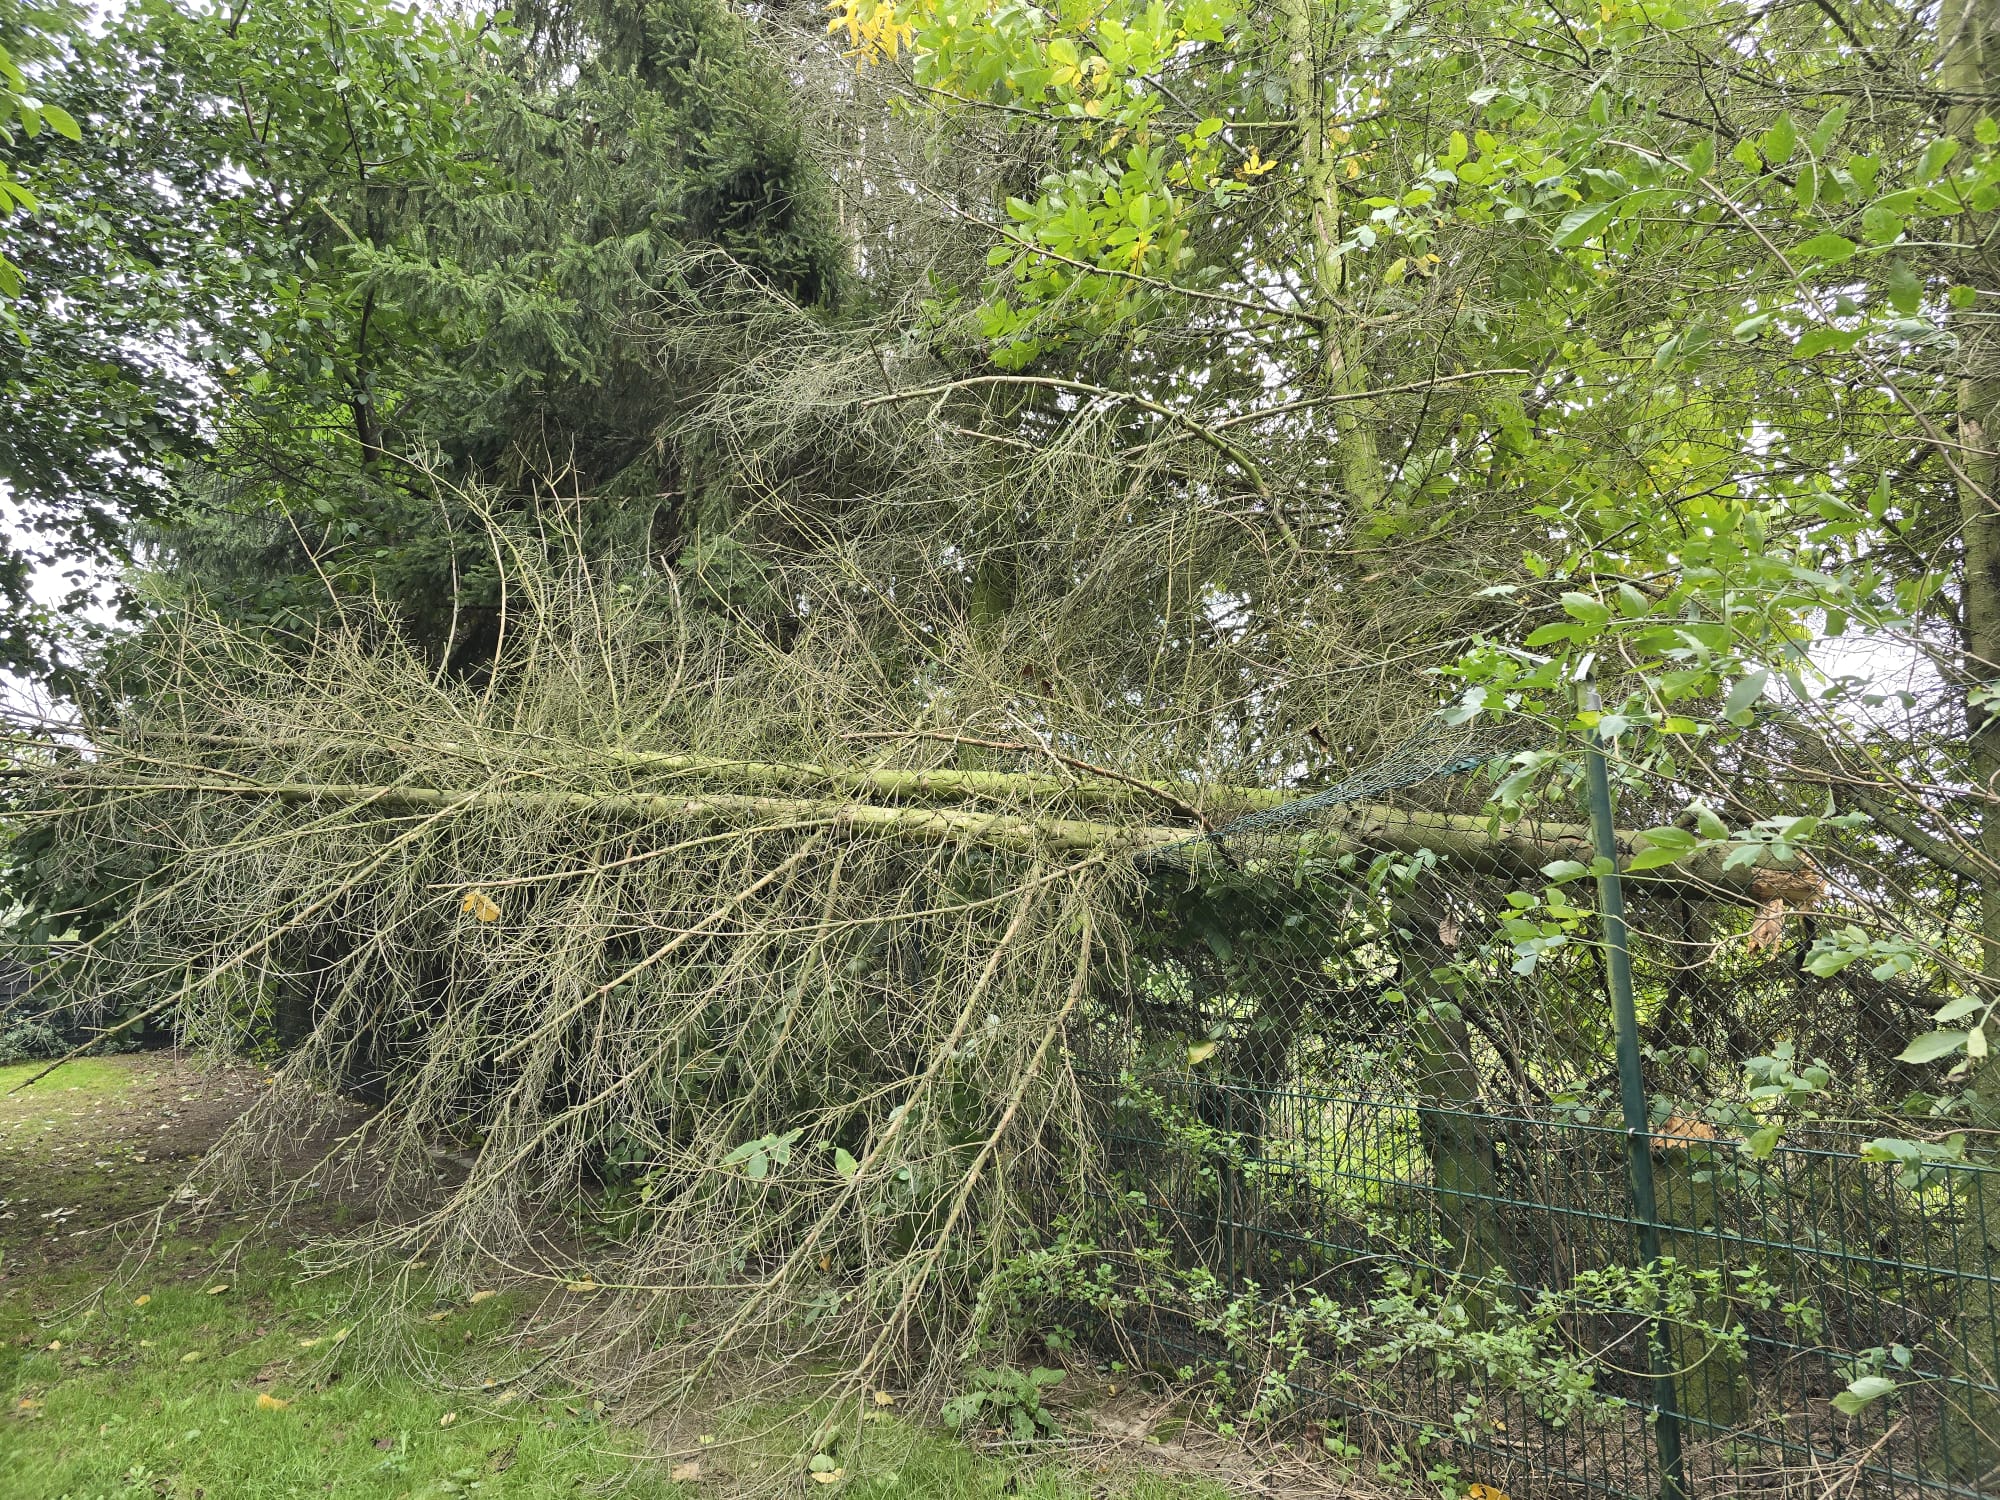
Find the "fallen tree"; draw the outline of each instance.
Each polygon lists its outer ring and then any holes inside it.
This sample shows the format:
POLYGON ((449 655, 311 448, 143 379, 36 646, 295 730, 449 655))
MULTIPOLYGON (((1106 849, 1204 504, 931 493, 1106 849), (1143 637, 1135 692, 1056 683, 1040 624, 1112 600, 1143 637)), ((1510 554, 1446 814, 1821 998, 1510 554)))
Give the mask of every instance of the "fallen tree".
MULTIPOLYGON (((532 789, 511 785, 473 789, 396 784, 269 781, 239 777, 119 777, 124 759, 115 742, 99 746, 91 774, 58 779, 16 766, 0 772, 81 794, 130 795, 173 793, 410 811, 497 809, 557 818, 575 814, 625 820, 751 822, 774 819, 921 844, 970 844, 1021 853, 1115 856, 1145 865, 1151 855, 1176 854, 1180 868, 1193 870, 1233 856, 1281 857, 1304 850, 1332 858, 1347 853, 1430 853, 1468 871, 1533 881, 1555 861, 1590 859, 1589 826, 1543 819, 1502 824, 1498 819, 1357 802, 1316 810, 1290 830, 1232 834, 1224 827, 1123 823, 930 805, 938 800, 995 800, 1014 805, 1066 800, 1114 806, 1181 794, 1144 783, 1079 784, 1033 773, 931 769, 900 770, 746 761, 672 752, 590 747, 520 759, 512 768, 517 779, 540 784, 566 766, 596 764, 712 784, 775 785, 817 789, 822 795, 787 797, 757 792, 532 789), (848 789, 876 794, 894 805, 837 795, 848 789)), ((1799 864, 1760 848, 1754 861, 1730 862, 1731 849, 1709 848, 1629 873, 1638 886, 1683 897, 1760 904, 1783 892, 1796 901, 1815 878, 1799 864)), ((1282 808, 1287 794, 1265 789, 1190 787, 1185 807, 1282 808)), ((1621 829, 1615 837, 1625 865, 1653 848, 1644 832, 1621 829)))
MULTIPOLYGON (((1272 826, 1288 795, 1209 775, 1165 776, 1157 753, 1110 766, 1097 738, 1051 726, 1035 743, 860 712, 805 642, 779 655, 659 614, 659 600, 611 604, 580 582, 565 612, 552 585, 500 678, 453 683, 389 630, 359 628, 281 652, 196 617, 181 620, 118 718, 55 749, 19 744, 2 778, 22 868, 52 897, 44 917, 85 937, 61 982, 109 1027, 163 1015, 191 1047, 284 1050, 272 1091, 203 1169, 207 1192, 243 1192, 262 1144, 298 1138, 343 1088, 363 1087, 384 1106, 325 1169, 357 1173, 401 1208, 368 1233, 326 1242, 326 1261, 428 1262, 468 1281, 495 1258, 550 1286, 595 1289, 566 1354, 630 1375, 703 1380, 719 1360, 825 1357, 848 1390, 950 1370, 996 1261, 1099 1192, 1096 1124, 1072 1043, 1095 1028, 1188 1055, 1168 993, 1189 971, 1155 953, 1161 914, 1307 890, 1353 950, 1389 943, 1410 904, 1368 874, 1380 856, 1433 856, 1464 908, 1584 851, 1582 827, 1362 801, 1272 826), (616 1202, 619 1231, 580 1263, 573 1232, 616 1202), (439 1197, 430 1173, 440 1143, 455 1143, 473 1165, 439 1197), (686 666, 670 674, 624 641, 665 632, 686 666)), ((1784 870, 1703 853, 1634 877, 1678 899, 1755 902, 1784 870)), ((1304 1032, 1304 1012, 1270 1013, 1246 1048, 1270 1068, 1304 1032)), ((1267 975, 1239 954, 1227 982, 1264 1018, 1267 975)), ((1424 993, 1392 965, 1368 969, 1378 1010, 1391 990, 1424 993)), ((1420 1017, 1409 1037, 1422 1087, 1438 1069, 1420 1017)), ((967 720, 1006 697, 958 688, 967 720)))

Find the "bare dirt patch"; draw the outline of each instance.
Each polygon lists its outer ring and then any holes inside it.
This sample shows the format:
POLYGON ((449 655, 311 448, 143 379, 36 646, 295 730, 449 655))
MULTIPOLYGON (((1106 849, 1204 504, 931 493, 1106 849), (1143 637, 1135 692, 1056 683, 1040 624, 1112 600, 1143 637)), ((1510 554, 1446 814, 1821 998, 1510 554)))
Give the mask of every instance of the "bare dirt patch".
POLYGON ((39 1064, 0 1069, 0 1247, 6 1251, 0 1282, 21 1279, 123 1247, 130 1231, 169 1200, 174 1188, 263 1089, 263 1071, 247 1064, 199 1062, 172 1051, 80 1059, 19 1092, 7 1092, 35 1074, 39 1064))

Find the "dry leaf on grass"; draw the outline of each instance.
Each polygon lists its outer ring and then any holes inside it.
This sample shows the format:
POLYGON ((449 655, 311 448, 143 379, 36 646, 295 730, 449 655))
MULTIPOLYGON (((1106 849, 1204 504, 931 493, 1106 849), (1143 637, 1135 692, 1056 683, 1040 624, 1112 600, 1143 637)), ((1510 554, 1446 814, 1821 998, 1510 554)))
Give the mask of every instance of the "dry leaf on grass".
POLYGON ((277 1398, 266 1392, 259 1394, 256 1400, 256 1407, 260 1410, 279 1411, 287 1408, 291 1405, 291 1400, 277 1398))
POLYGON ((692 1482, 700 1477, 700 1465, 697 1460, 673 1465, 669 1477, 671 1482, 678 1483, 692 1482))
POLYGON ((457 1412, 447 1412, 440 1417, 438 1425, 442 1428, 448 1427, 454 1424, 457 1419, 457 1412))

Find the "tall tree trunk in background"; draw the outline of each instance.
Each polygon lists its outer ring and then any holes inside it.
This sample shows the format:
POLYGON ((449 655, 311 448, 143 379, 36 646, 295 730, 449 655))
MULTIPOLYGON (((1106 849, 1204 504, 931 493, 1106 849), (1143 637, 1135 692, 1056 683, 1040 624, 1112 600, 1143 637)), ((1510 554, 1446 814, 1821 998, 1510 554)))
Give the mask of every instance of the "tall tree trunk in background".
MULTIPOLYGON (((2000 684, 2000 470, 1990 450, 2000 439, 2000 338, 1992 331, 1990 306, 1956 324, 1961 341, 1956 432, 1964 571, 1963 598, 1965 679, 1969 689, 2000 684)), ((1948 128, 1968 153, 1975 148, 1974 127, 1983 114, 2000 112, 1977 101, 2000 94, 2000 0, 1946 0, 1941 13, 1940 88, 1957 101, 1948 112, 1948 128)), ((1982 787, 1992 794, 2000 768, 2000 706, 1968 706, 1973 766, 1982 787)), ((1991 252, 1977 243, 1967 245, 1958 256, 1954 276, 1988 297, 2000 294, 2000 278, 1991 252)), ((2000 980, 2000 881, 1986 881, 1981 890, 1983 965, 1988 974, 2000 980)), ((1983 816, 1979 844, 1989 867, 2000 871, 2000 814, 1983 816)))
MULTIPOLYGON (((2000 685, 2000 468, 1991 451, 2000 440, 2000 339, 1991 327, 1993 297, 2000 294, 2000 275, 1986 240, 1993 223, 1979 223, 1956 258, 1954 278, 1976 289, 1986 305, 1959 323, 1961 341, 1956 431, 1963 563, 1964 675, 1968 691, 2000 685)), ((1945 0, 1940 11, 1940 88, 1951 98, 1946 127, 1968 155, 1974 148, 1976 122, 2000 109, 2000 0, 1945 0)), ((1980 1390, 1953 1391, 1942 1460, 1954 1477, 1979 1485, 2000 1470, 2000 1401, 1980 1390)), ((1978 842, 1988 872, 2000 869, 2000 705, 1967 703, 1972 770, 1984 794, 1978 842)), ((1982 1277, 2000 1265, 2000 1158, 1984 1150, 1986 1172, 1965 1173, 1963 1203, 1968 1222, 1961 1238, 1961 1270, 1982 1277)), ((1961 1376, 1987 1386, 2000 1385, 2000 1316, 1988 1295, 1965 1309, 1958 1332, 1964 1348, 1961 1376)), ((2000 982, 2000 878, 1990 873, 1980 889, 1982 966, 1990 981, 2000 982)), ((2000 1054, 1976 1066, 1971 1084, 1971 1122, 1988 1130, 2000 1129, 2000 1054)))
MULTIPOLYGON (((1367 389, 1367 373, 1360 359, 1359 330, 1341 304, 1347 283, 1340 197, 1340 147, 1322 56, 1335 13, 1323 0, 1281 0, 1288 100, 1300 132, 1300 164, 1310 228, 1309 283, 1322 339, 1324 383, 1334 393, 1350 394, 1367 389)), ((1365 516, 1379 509, 1385 488, 1378 452, 1364 402, 1335 406, 1343 482, 1356 511, 1365 516)))

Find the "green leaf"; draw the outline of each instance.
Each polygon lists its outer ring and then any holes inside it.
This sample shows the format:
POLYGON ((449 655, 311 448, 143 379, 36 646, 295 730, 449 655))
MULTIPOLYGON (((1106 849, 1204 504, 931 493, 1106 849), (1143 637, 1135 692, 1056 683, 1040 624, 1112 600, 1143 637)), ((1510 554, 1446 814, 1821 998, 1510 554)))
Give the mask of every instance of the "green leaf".
POLYGON ((1782 1139, 1785 1126, 1780 1122, 1767 1125, 1754 1132, 1744 1141, 1742 1149, 1755 1160, 1766 1160, 1771 1156, 1782 1139))
POLYGON ((1704 839, 1721 840, 1729 837, 1729 829, 1723 819, 1704 803, 1696 802, 1693 806, 1698 832, 1704 839))
POLYGON ((1845 105, 1836 105, 1826 111, 1810 135, 1807 145, 1816 157, 1824 157, 1834 138, 1844 124, 1848 110, 1845 105))
POLYGON ((855 1157, 843 1147, 836 1147, 834 1151, 834 1166, 836 1171, 842 1178, 851 1180, 857 1175, 859 1164, 855 1157))
POLYGON ((1187 1060, 1190 1066, 1195 1066, 1204 1062, 1215 1053, 1220 1044, 1213 1039, 1189 1045, 1186 1050, 1187 1060))
POLYGON ((1785 111, 1759 139, 1758 145, 1765 158, 1774 164, 1781 164, 1791 157, 1797 142, 1796 126, 1789 113, 1785 111))
POLYGON ((1583 877, 1590 873, 1589 868, 1583 863, 1573 860, 1556 860, 1544 865, 1541 869, 1541 873, 1552 882, 1559 884, 1583 877))
POLYGON ((1806 968, 1817 977, 1830 977, 1842 971, 1863 956, 1862 950, 1835 948, 1817 948, 1807 956, 1806 968))
POLYGON ((1587 205, 1574 209, 1561 220, 1553 242, 1554 248, 1571 248, 1582 244, 1598 235, 1615 220, 1620 204, 1615 201, 1607 204, 1587 205))
POLYGON ((1990 116, 1983 116, 1974 124, 1974 141, 1983 146, 1992 146, 2000 143, 2000 125, 1990 116))
POLYGON ((1854 242, 1841 235, 1830 232, 1824 232, 1814 236, 1796 247, 1795 254, 1802 257, 1808 257, 1827 264, 1839 264, 1849 259, 1855 254, 1857 247, 1854 242))
POLYGON ((43 120, 57 133, 73 141, 81 141, 81 131, 76 121, 66 110, 59 106, 51 104, 43 104, 40 110, 43 120))
POLYGON ((1907 314, 1913 314, 1920 310, 1923 296, 1923 283, 1905 261, 1897 260, 1891 268, 1887 284, 1887 294, 1892 306, 1898 311, 1907 314))
POLYGON ((1640 836, 1649 848, 1666 848, 1684 852, 1693 849, 1697 842, 1695 835, 1684 829, 1670 825, 1645 830, 1640 836))
POLYGON ((1831 1404, 1846 1415, 1853 1416, 1875 1401, 1893 1392, 1898 1386, 1894 1380, 1882 1375, 1866 1375, 1853 1380, 1845 1390, 1831 1398, 1831 1404))
POLYGON ((1763 697, 1768 681, 1768 672, 1761 668, 1743 676, 1731 689, 1724 702, 1724 715, 1733 722, 1746 723, 1753 705, 1763 697))
POLYGON ((1954 137, 1946 135, 1935 138, 1926 147, 1919 169, 1919 180, 1926 182, 1933 181, 1943 172, 1959 149, 1959 143, 1954 137))
POLYGON ((1712 140, 1705 138, 1697 141, 1688 152, 1685 160, 1686 170, 1690 176, 1697 178, 1706 176, 1715 163, 1715 148, 1712 140))
POLYGON ((1641 872, 1674 864, 1684 857, 1685 850, 1660 847, 1649 847, 1638 852, 1626 863, 1625 868, 1628 872, 1641 872))
POLYGON ((1565 592, 1560 598, 1565 613, 1587 625, 1595 626, 1604 624, 1610 617, 1611 612, 1609 608, 1591 595, 1579 592, 1565 592))
POLYGON ((1580 632, 1580 627, 1562 623, 1551 623, 1538 627, 1525 638, 1524 645, 1530 649, 1536 649, 1542 646, 1576 639, 1580 632))
POLYGON ((1916 1064, 1932 1062, 1957 1053, 1966 1045, 1966 1032, 1957 1030, 1940 1030, 1915 1038, 1898 1056, 1896 1060, 1916 1064))

